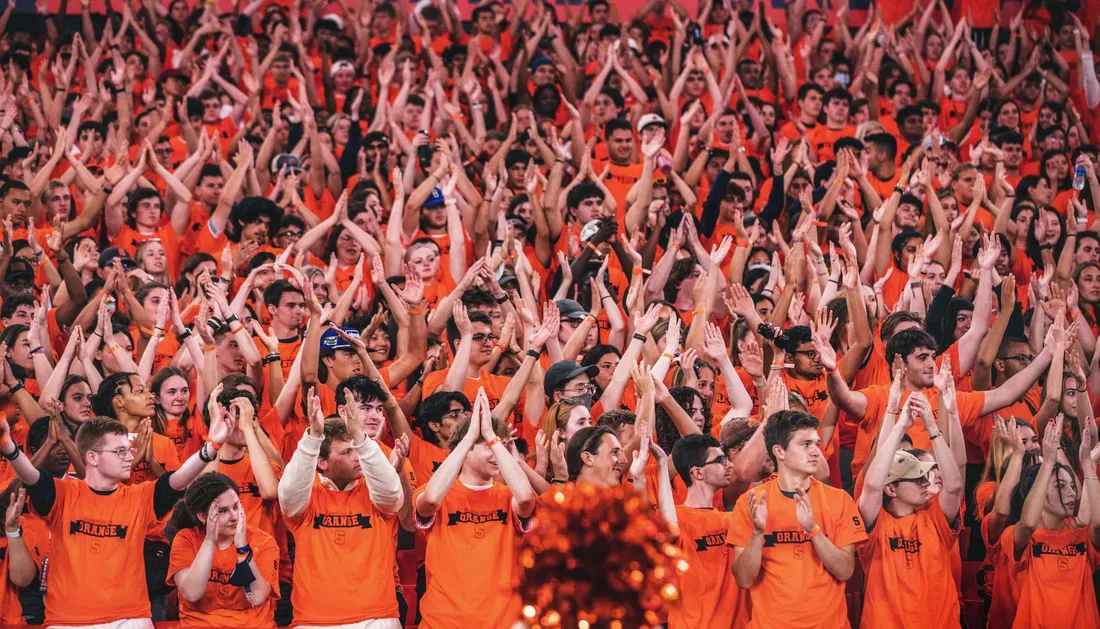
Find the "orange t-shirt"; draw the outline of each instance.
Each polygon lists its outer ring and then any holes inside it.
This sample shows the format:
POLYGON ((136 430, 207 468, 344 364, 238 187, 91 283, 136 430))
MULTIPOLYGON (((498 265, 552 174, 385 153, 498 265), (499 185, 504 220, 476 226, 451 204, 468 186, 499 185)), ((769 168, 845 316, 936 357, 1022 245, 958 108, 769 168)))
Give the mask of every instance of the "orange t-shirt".
POLYGON ((150 610, 145 577, 144 541, 146 531, 157 521, 153 499, 156 483, 151 482, 134 485, 121 485, 109 494, 95 493, 82 479, 54 479, 55 501, 45 520, 51 530, 51 545, 48 569, 49 586, 45 598, 46 624, 93 625, 131 618, 150 618, 150 610), (126 596, 103 596, 104 592, 126 593, 126 596))
MULTIPOLYGON (((249 525, 246 538, 253 551, 253 559, 263 578, 271 587, 271 592, 263 604, 253 607, 246 597, 244 588, 230 584, 229 579, 237 565, 237 553, 233 545, 223 549, 215 548, 209 579, 202 598, 193 604, 180 595, 179 600, 180 627, 220 627, 258 628, 273 626, 276 600, 279 596, 278 578, 279 568, 279 551, 273 536, 249 525)), ((190 568, 206 537, 203 527, 181 529, 172 542, 167 583, 175 585, 175 576, 180 570, 190 568)))
MULTIPOLYGON (((523 522, 512 509, 512 494, 506 485, 499 483, 480 489, 469 488, 457 479, 443 500, 438 513, 428 521, 417 516, 417 526, 427 532, 426 562, 427 588, 420 606, 422 613, 421 629, 480 627, 488 629, 511 629, 520 615, 521 601, 514 588, 519 566, 516 550, 519 535, 528 529, 531 522, 523 522)), ((413 497, 414 509, 426 485, 415 490, 413 497)))
POLYGON ((335 625, 357 623, 368 619, 399 618, 399 613, 393 579, 393 568, 396 558, 395 532, 396 516, 383 514, 374 508, 365 480, 356 481, 352 488, 341 491, 328 489, 319 479, 314 481, 308 506, 300 515, 284 518, 295 540, 297 552, 293 574, 292 600, 296 625, 335 625))
MULTIPOLYGON (((860 472, 867 461, 872 443, 879 433, 879 428, 887 407, 890 385, 876 385, 860 391, 866 399, 866 409, 860 422, 852 464, 852 472, 854 476, 860 472)), ((981 418, 985 399, 985 392, 969 392, 957 391, 956 396, 959 419, 964 429, 969 425, 981 418)), ((931 450, 931 442, 928 437, 928 432, 920 422, 914 424, 907 433, 912 439, 914 448, 931 450)), ((939 413, 939 390, 933 387, 922 391, 928 400, 939 425, 944 426, 939 413)), ((905 390, 902 394, 902 405, 913 391, 905 390)))
POLYGON ((122 225, 111 244, 123 248, 136 260, 136 251, 139 244, 151 240, 159 240, 165 249, 167 266, 168 271, 173 275, 178 274, 180 267, 179 255, 180 249, 179 239, 174 229, 170 223, 162 224, 153 234, 142 234, 126 224, 122 225))
POLYGON ((981 534, 987 548, 986 558, 991 574, 987 574, 986 580, 991 599, 987 627, 1011 627, 1013 622, 1020 593, 1020 588, 1011 558, 1007 557, 1002 546, 1001 535, 991 540, 989 534, 990 514, 986 514, 981 521, 981 534))
MULTIPOLYGON (((276 523, 279 513, 277 499, 266 500, 261 496, 251 464, 250 455, 246 454, 241 458, 235 461, 218 460, 217 471, 227 476, 236 482, 240 500, 244 508, 248 526, 256 528, 270 535, 275 535, 276 523)), ((282 470, 276 462, 269 461, 276 478, 281 478, 282 470)))
MULTIPOLYGON (((474 400, 478 394, 478 389, 484 387, 491 408, 495 408, 500 401, 506 388, 511 381, 510 377, 492 374, 482 370, 476 379, 466 378, 462 391, 469 400, 474 400)), ((430 373, 425 377, 422 389, 424 398, 432 395, 445 380, 449 370, 439 370, 430 373)), ((509 425, 514 426, 522 426, 525 396, 522 392, 514 410, 509 416, 509 425)), ((538 421, 542 418, 532 418, 532 421, 538 421)))
POLYGON ((1091 544, 1089 527, 1074 528, 1069 526, 1060 530, 1037 529, 1018 562, 1013 555, 1014 525, 1006 528, 1001 537, 1001 545, 1018 582, 1020 596, 1012 628, 1017 629, 1045 627, 1053 628, 1100 629, 1100 616, 1091 574, 1100 564, 1100 552, 1091 544))
POLYGON ((208 429, 201 416, 192 411, 187 421, 188 435, 185 439, 180 419, 166 419, 165 435, 176 447, 178 461, 185 460, 198 451, 207 441, 208 429))
POLYGON ((864 568, 864 603, 860 628, 864 629, 891 628, 905 626, 958 627, 960 618, 959 599, 951 573, 948 557, 960 529, 962 518, 957 516, 954 526, 950 525, 936 498, 927 506, 908 516, 897 518, 882 508, 866 542, 859 548, 859 556, 864 568))
MULTIPOLYGON (((768 610, 767 619, 760 615, 754 616, 747 626, 751 628, 776 627, 793 627, 830 629, 849 626, 844 584, 833 577, 825 568, 813 545, 797 520, 794 499, 781 491, 776 477, 758 485, 757 496, 765 489, 769 524, 765 530, 760 573, 749 592, 753 609, 768 610)), ((854 499, 844 491, 811 479, 807 494, 812 504, 815 522, 825 536, 839 548, 860 543, 868 538, 854 499)), ((726 544, 737 547, 746 547, 753 534, 753 525, 749 515, 748 494, 744 494, 736 502, 726 544)))
POLYGON ((678 505, 676 509, 680 537, 677 544, 690 568, 680 577, 681 604, 669 609, 668 629, 726 629, 744 627, 748 621, 750 608, 748 592, 738 587, 732 573, 733 551, 726 543, 726 537, 732 523, 732 513, 712 508, 702 509, 678 505))
MULTIPOLYGON (((8 553, 9 539, 5 536, 0 542, 0 623, 10 625, 23 625, 22 609, 17 590, 8 577, 10 569, 8 553)), ((22 531, 22 538, 29 552, 31 558, 40 573, 50 545, 50 533, 42 519, 28 513, 20 517, 20 524, 22 531)))
POLYGON ((426 484, 431 477, 450 453, 450 451, 430 443, 424 439, 414 434, 411 439, 408 459, 412 466, 413 474, 417 484, 426 484))
POLYGON ((835 159, 834 143, 843 138, 848 137, 855 137, 856 129, 854 126, 849 124, 838 130, 834 130, 827 127, 827 125, 821 124, 808 131, 807 136, 817 155, 817 161, 820 162, 830 161, 835 159))

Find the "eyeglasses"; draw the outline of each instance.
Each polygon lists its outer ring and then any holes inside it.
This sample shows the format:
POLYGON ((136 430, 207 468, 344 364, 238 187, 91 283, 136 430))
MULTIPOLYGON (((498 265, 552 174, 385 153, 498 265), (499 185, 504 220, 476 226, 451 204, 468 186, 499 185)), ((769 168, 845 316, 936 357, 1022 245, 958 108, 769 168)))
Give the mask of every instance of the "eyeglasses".
POLYGON ((914 483, 921 487, 927 487, 931 485, 931 480, 928 475, 926 475, 916 479, 900 479, 894 483, 899 484, 903 482, 909 482, 914 483))
POLYGON ((594 393, 597 387, 592 383, 585 383, 583 384, 578 384, 571 387, 567 387, 563 389, 564 392, 581 394, 582 395, 586 393, 594 393))
POLYGON ((1010 356, 1004 358, 1004 360, 1013 360, 1018 362, 1022 365, 1027 366, 1032 362, 1033 358, 1032 356, 1021 354, 1018 355, 1010 356))
POLYGON ((128 454, 130 457, 134 456, 134 449, 131 447, 119 447, 119 448, 108 450, 93 450, 94 452, 101 453, 111 453, 116 455, 120 459, 126 459, 128 454))
POLYGON ((497 336, 490 334, 477 334, 472 337, 472 342, 479 344, 491 343, 497 340, 497 336))
POLYGON ((704 467, 715 464, 725 465, 729 463, 729 457, 723 454, 716 457, 715 458, 705 462, 702 467, 704 467))
POLYGON ((294 231, 289 231, 278 233, 275 237, 286 238, 299 238, 303 235, 301 231, 293 230, 294 231))
POLYGON ((442 418, 456 419, 455 420, 463 418, 471 414, 470 412, 464 409, 458 408, 460 409, 453 409, 443 414, 442 418))
POLYGON ((819 356, 818 350, 797 350, 791 353, 798 355, 799 354, 806 356, 809 360, 816 360, 819 356))

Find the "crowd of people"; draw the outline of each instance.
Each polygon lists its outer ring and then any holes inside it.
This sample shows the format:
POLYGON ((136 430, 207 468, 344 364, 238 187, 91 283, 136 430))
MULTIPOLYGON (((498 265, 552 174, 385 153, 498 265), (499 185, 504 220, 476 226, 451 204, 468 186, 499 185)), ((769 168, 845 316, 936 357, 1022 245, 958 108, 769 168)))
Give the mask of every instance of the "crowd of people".
POLYGON ((648 0, 631 9, 600 0, 580 4, 269 0, 230 3, 120 0, 98 13, 87 0, 21 13, 10 0, 0 16, 0 493, 6 536, 0 540, 0 624, 149 629, 155 619, 192 627, 504 628, 521 627, 952 627, 1100 629, 1094 573, 1100 565, 1100 447, 1096 418, 1100 389, 1100 84, 1093 52, 1100 10, 1091 2, 978 0, 842 3, 700 0, 698 7, 648 0))

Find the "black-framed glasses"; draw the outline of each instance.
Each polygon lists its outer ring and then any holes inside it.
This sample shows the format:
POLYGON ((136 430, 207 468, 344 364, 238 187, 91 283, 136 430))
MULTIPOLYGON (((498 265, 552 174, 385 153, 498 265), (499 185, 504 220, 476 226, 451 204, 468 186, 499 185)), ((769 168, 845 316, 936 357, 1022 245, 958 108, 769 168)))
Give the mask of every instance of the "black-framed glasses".
POLYGON ((819 356, 819 352, 814 349, 809 350, 797 350, 791 353, 798 355, 802 355, 806 356, 809 360, 816 360, 819 356))
POLYGON ((1013 360, 1018 362, 1022 365, 1026 366, 1030 364, 1033 360, 1033 356, 1022 354, 1010 356, 1004 358, 1004 360, 1013 360))
POLYGON ((497 336, 490 334, 477 334, 472 336, 472 342, 480 344, 491 343, 497 340, 497 336))
POLYGON ((730 459, 727 455, 723 454, 718 456, 713 459, 706 461, 703 465, 704 467, 715 464, 719 464, 724 465, 728 464, 730 459))
POLYGON ((894 482, 895 484, 899 484, 903 482, 909 482, 914 483, 923 488, 930 486, 931 482, 930 476, 926 475, 919 478, 913 479, 900 479, 894 482))
POLYGON ((133 447, 120 447, 119 448, 107 450, 93 450, 94 452, 101 453, 111 453, 116 455, 120 459, 125 459, 127 455, 134 456, 135 452, 133 447))

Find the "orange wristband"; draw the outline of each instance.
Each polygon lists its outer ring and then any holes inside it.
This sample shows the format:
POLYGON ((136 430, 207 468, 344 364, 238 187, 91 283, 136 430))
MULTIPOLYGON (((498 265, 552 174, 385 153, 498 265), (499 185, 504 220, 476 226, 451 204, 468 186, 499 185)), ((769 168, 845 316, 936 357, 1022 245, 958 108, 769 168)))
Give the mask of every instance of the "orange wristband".
POLYGON ((738 247, 747 247, 751 245, 751 242, 748 240, 737 240, 734 244, 738 247))
POLYGON ((641 268, 635 267, 632 271, 632 276, 635 276, 634 277, 643 275, 643 272, 641 268))
POLYGON ((421 303, 412 308, 408 309, 408 315, 419 315, 423 313, 423 303, 421 303))
POLYGON ((490 449, 499 443, 499 439, 495 437, 489 441, 488 440, 487 445, 490 449))

